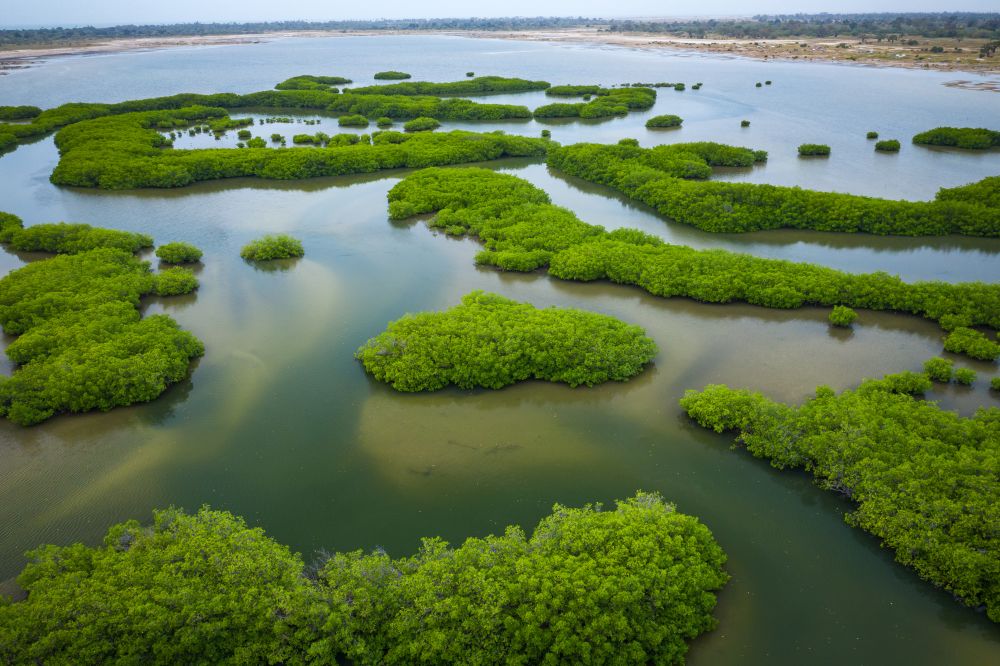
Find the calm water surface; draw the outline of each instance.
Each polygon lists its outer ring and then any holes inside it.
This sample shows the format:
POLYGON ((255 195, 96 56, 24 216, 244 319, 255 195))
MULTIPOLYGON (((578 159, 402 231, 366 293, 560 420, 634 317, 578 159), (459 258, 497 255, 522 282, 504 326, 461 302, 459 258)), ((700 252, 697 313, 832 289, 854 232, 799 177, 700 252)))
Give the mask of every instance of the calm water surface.
MULTIPOLYGON (((719 598, 720 629, 695 642, 690 664, 984 664, 1000 655, 1000 630, 897 565, 874 539, 842 523, 849 506, 796 473, 780 473, 687 421, 676 404, 684 390, 715 382, 758 389, 783 400, 801 401, 819 384, 848 388, 865 376, 912 369, 941 350, 941 332, 934 324, 908 316, 863 311, 853 332, 830 331, 823 309, 783 311, 658 299, 624 286, 560 282, 541 274, 509 275, 474 267, 477 243, 432 233, 423 222, 388 221, 384 196, 402 173, 279 183, 240 179, 175 190, 110 193, 54 187, 47 180, 57 156, 50 137, 0 158, 0 207, 33 222, 69 220, 152 233, 159 243, 187 239, 205 250, 197 295, 146 302, 146 312, 167 312, 205 341, 207 351, 190 378, 150 404, 99 414, 63 417, 28 430, 0 422, 0 580, 14 575, 24 563, 19 553, 40 543, 98 542, 108 525, 170 504, 230 509, 308 557, 316 548, 385 548, 399 556, 413 551, 422 535, 438 535, 456 541, 519 523, 529 528, 557 502, 573 504, 627 497, 639 489, 659 491, 708 525, 726 550, 733 579, 719 598), (401 395, 370 381, 351 356, 356 348, 405 312, 449 307, 475 287, 521 300, 600 311, 643 326, 661 347, 653 368, 629 383, 582 389, 528 382, 505 390, 401 395), (304 241, 307 257, 263 272, 238 259, 241 244, 268 232, 290 232, 304 241)), ((782 64, 604 48, 435 37, 352 38, 347 37, 59 59, 0 78, 0 102, 49 106, 72 100, 117 100, 181 92, 254 91, 298 73, 340 74, 366 85, 375 70, 402 67, 419 79, 457 80, 468 70, 576 83, 665 80, 703 81, 702 91, 663 91, 651 112, 599 123, 446 125, 535 135, 546 126, 561 143, 638 137, 643 144, 710 139, 770 150, 767 166, 718 176, 907 199, 930 199, 936 190, 1000 173, 1000 153, 969 154, 918 148, 907 143, 913 133, 940 124, 996 126, 1000 95, 943 87, 953 75, 813 64, 782 64), (869 128, 904 141, 899 156, 875 155, 863 135, 869 128), (674 112, 686 118, 683 129, 663 134, 643 129, 646 116, 674 112), (805 141, 829 142, 834 154, 826 161, 799 161, 794 146, 805 141)), ((886 270, 909 279, 997 280, 1000 242, 965 238, 912 239, 792 232, 713 236, 669 221, 602 188, 554 173, 535 160, 509 160, 488 165, 527 178, 590 223, 641 228, 673 242, 818 263, 852 271, 886 270)), ((980 383, 971 389, 953 387, 931 396, 964 413, 999 402, 980 383)), ((534 107, 547 99, 535 93, 490 98, 534 107)), ((295 132, 338 131, 327 119, 322 126, 295 125, 295 132)), ((24 257, 2 254, 0 270, 22 266, 24 257)), ((291 125, 264 125, 254 132, 293 134, 291 125)), ((997 365, 959 360, 989 377, 997 365)))

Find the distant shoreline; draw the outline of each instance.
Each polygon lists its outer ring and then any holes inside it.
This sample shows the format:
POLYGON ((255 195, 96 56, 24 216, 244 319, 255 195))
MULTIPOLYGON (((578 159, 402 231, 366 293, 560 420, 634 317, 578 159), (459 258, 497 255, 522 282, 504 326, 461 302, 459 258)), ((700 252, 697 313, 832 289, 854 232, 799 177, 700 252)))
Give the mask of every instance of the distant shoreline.
MULTIPOLYGON (((121 38, 68 46, 15 49, 0 52, 0 73, 31 66, 32 62, 56 57, 158 50, 176 47, 251 44, 292 37, 378 36, 399 35, 438 35, 470 38, 584 44, 601 44, 648 50, 692 51, 783 62, 827 62, 845 64, 903 68, 924 71, 960 72, 985 76, 1000 74, 1000 56, 993 63, 978 59, 965 49, 958 53, 928 54, 901 44, 861 44, 854 40, 845 42, 835 38, 796 38, 761 40, 739 39, 700 39, 671 37, 660 34, 599 32, 593 29, 567 29, 541 31, 401 30, 291 31, 230 35, 153 38, 121 38)), ((976 83, 958 80, 953 86, 981 90, 1000 91, 1000 81, 976 83)), ((954 43, 952 39, 941 39, 942 43, 954 43)))

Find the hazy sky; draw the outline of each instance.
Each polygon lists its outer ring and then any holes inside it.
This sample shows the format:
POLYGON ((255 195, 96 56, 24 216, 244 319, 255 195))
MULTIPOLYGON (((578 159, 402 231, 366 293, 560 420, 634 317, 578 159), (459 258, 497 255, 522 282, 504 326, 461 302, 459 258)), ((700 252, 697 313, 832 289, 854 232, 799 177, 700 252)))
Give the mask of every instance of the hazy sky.
POLYGON ((145 2, 141 0, 14 0, 5 3, 0 25, 59 25, 184 22, 230 22, 291 19, 326 20, 368 18, 452 17, 461 16, 669 16, 714 15, 747 15, 759 13, 899 11, 997 11, 997 0, 960 0, 953 2, 938 0, 750 0, 702 0, 696 3, 680 3, 661 0, 505 0, 501 2, 478 3, 467 0, 380 0, 376 2, 347 2, 343 0, 241 0, 206 2, 202 0, 168 0, 164 2, 145 2))

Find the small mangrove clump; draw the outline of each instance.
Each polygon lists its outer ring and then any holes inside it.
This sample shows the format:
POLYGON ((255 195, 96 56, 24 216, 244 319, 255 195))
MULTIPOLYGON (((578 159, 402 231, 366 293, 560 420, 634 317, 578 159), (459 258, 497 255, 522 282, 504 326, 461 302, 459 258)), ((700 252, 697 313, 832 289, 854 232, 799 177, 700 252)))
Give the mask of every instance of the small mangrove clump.
POLYGON ((358 114, 350 114, 339 117, 338 122, 339 126, 346 127, 368 127, 370 121, 365 116, 358 114))
POLYGON ((991 378, 990 385, 991 389, 996 391, 1000 391, 1000 376, 991 378))
POLYGON ((377 127, 383 129, 388 128, 393 126, 393 119, 388 117, 382 117, 376 118, 376 123, 377 127))
POLYGON ((198 287, 198 281, 193 272, 187 268, 179 267, 173 267, 162 271, 154 276, 154 292, 160 296, 172 296, 190 293, 198 287))
POLYGON ((657 353, 656 345, 641 329, 608 316, 574 309, 552 308, 539 309, 529 304, 516 302, 495 294, 474 291, 463 298, 461 304, 447 311, 410 315, 389 324, 385 332, 370 340, 357 351, 356 356, 374 377, 400 391, 433 391, 452 385, 467 389, 482 387, 496 389, 528 379, 539 379, 576 386, 590 386, 611 380, 624 381, 640 373, 657 353))
POLYGON ((798 152, 799 156, 828 156, 830 153, 830 146, 823 144, 801 144, 798 148, 798 152))
POLYGON ((939 357, 935 357, 925 361, 923 365, 924 371, 932 381, 946 383, 951 381, 953 374, 953 361, 939 357))
POLYGON ((155 252, 156 256, 164 262, 173 264, 192 263, 199 261, 203 254, 201 250, 192 244, 185 242, 175 242, 162 245, 157 248, 155 252))
POLYGON ((869 131, 866 135, 866 139, 873 140, 878 139, 879 135, 878 132, 874 131, 869 131))
POLYGON ((411 78, 411 74, 399 71, 391 70, 374 73, 373 78, 377 80, 402 80, 411 78))
POLYGON ((973 150, 983 150, 993 147, 1000 146, 1000 132, 984 128, 967 128, 940 127, 915 135, 912 140, 914 144, 955 147, 973 150))
POLYGON ((833 308, 828 317, 829 322, 834 326, 843 327, 851 327, 857 316, 856 311, 849 307, 837 305, 833 308))
POLYGON ((881 152, 899 152, 901 146, 899 141, 894 139, 887 140, 881 140, 876 142, 875 146, 875 150, 881 152))
POLYGON ((242 258, 251 261, 265 261, 279 259, 295 258, 304 256, 304 251, 301 241, 285 234, 277 234, 273 235, 266 235, 247 244, 242 248, 240 254, 242 258))
POLYGON ((964 385, 972 385, 975 381, 977 377, 977 372, 969 368, 959 368, 955 370, 954 378, 956 383, 964 385))
POLYGON ((654 129, 655 128, 669 128, 678 127, 682 124, 683 120, 680 116, 667 114, 651 117, 645 124, 646 128, 654 129))
POLYGON ((436 119, 428 117, 419 117, 412 120, 405 122, 403 126, 405 132, 413 133, 412 132, 432 131, 440 127, 441 123, 436 119))
POLYGON ((742 128, 745 128, 750 127, 751 123, 749 120, 743 120, 742 119, 740 124, 742 128))

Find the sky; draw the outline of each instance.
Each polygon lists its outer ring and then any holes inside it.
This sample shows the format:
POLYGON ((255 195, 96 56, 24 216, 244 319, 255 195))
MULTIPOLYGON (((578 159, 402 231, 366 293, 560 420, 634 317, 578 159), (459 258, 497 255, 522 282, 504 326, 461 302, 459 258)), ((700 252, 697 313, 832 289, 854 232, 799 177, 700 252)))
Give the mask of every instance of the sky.
POLYGON ((743 16, 763 13, 921 11, 998 11, 997 0, 958 0, 954 2, 939 0, 755 0, 751 2, 732 0, 701 0, 696 3, 682 3, 659 0, 506 0, 502 2, 476 3, 465 0, 382 0, 370 3, 339 0, 246 0, 206 2, 202 0, 169 0, 165 2, 146 2, 134 0, 32 0, 25 2, 6 2, 0 21, 1 26, 106 25, 133 23, 213 22, 234 22, 289 19, 322 20, 389 18, 497 16, 568 16, 613 17, 694 16, 743 16))

